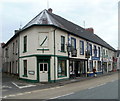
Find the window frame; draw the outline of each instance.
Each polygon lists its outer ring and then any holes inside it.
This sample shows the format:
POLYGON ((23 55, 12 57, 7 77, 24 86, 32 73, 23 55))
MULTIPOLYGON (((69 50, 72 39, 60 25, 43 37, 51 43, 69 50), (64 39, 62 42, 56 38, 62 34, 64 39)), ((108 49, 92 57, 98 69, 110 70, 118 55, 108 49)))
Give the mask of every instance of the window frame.
POLYGON ((100 47, 98 47, 98 57, 100 57, 100 51, 101 53, 100 47))
POLYGON ((76 39, 72 37, 71 38, 71 46, 73 49, 74 51, 76 48, 76 39), (72 40, 74 40, 74 46, 72 46, 72 40))
POLYGON ((94 45, 94 57, 97 57, 97 47, 98 46, 94 45))
POLYGON ((23 52, 27 52, 27 35, 23 37, 23 52))
POLYGON ((27 60, 23 60, 23 74, 24 72, 23 77, 27 77, 27 66, 28 66, 27 62, 28 64, 27 60), (26 62, 26 63, 25 64, 25 62, 26 62), (26 69, 26 70, 25 71, 25 69, 26 69))
POLYGON ((58 58, 58 71, 57 72, 58 78, 65 77, 67 77, 67 59, 58 58), (61 68, 61 73, 59 73, 59 62, 61 66, 62 64, 63 60, 65 64, 64 63, 65 69, 64 67, 64 72, 62 72, 63 68, 62 66, 61 68), (62 74, 63 73, 65 74, 62 74))
POLYGON ((65 52, 65 36, 61 36, 61 52, 65 52), (63 43, 62 41, 63 39, 63 43))
POLYGON ((90 56, 92 56, 92 44, 89 44, 90 49, 89 47, 90 51, 90 56))
POLYGON ((84 55, 84 41, 82 40, 80 40, 80 55, 84 55))

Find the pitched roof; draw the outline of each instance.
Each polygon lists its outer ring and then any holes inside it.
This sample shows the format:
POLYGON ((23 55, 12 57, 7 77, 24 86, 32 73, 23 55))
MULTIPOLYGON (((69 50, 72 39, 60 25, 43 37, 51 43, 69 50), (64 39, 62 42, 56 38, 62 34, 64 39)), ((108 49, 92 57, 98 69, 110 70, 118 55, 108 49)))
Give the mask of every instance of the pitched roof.
POLYGON ((85 39, 92 42, 96 43, 105 47, 111 50, 115 51, 115 49, 111 46, 98 36, 95 34, 85 30, 85 29, 79 26, 78 25, 71 22, 55 14, 51 13, 46 10, 44 10, 41 12, 27 24, 22 28, 24 29, 31 26, 35 24, 40 24, 38 25, 43 24, 50 25, 54 25, 67 31, 75 35, 85 39))
POLYGON ((75 35, 84 39, 91 42, 96 43, 105 47, 111 50, 115 51, 115 49, 111 46, 98 36, 95 34, 85 30, 85 29, 76 24, 72 23, 72 22, 65 19, 55 14, 51 13, 45 9, 46 10, 44 10, 41 12, 34 18, 23 27, 18 33, 34 25, 52 25, 64 30, 70 33, 71 34, 75 35))

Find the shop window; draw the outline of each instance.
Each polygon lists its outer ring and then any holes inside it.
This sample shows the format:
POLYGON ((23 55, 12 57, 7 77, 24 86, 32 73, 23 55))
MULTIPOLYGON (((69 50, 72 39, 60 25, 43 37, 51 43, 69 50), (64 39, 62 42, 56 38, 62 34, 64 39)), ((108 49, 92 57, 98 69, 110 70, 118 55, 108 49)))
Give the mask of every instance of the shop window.
POLYGON ((66 64, 66 60, 58 60, 58 77, 62 77, 67 76, 67 70, 66 67, 67 69, 66 64))
POLYGON ((64 52, 65 50, 65 37, 63 36, 61 36, 61 52, 64 52))
POLYGON ((102 70, 101 65, 101 61, 98 61, 98 71, 101 71, 102 70))
POLYGON ((93 61, 90 61, 89 64, 90 66, 89 71, 92 72, 93 70, 93 61))
POLYGON ((24 42, 23 46, 24 44, 23 51, 24 52, 28 51, 27 50, 27 36, 24 36, 24 42))
POLYGON ((24 76, 27 76, 27 60, 23 60, 23 64, 24 70, 24 76))
POLYGON ((80 39, 80 55, 84 55, 84 41, 81 41, 80 39))

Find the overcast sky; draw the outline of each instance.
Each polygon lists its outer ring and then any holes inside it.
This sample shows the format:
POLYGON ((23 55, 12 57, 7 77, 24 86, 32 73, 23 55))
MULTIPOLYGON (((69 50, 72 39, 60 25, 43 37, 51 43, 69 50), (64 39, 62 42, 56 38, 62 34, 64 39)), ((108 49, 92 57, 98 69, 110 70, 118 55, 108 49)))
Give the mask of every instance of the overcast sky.
POLYGON ((0 36, 0 42, 7 42, 14 34, 14 30, 19 29, 21 24, 22 27, 27 23, 39 13, 43 10, 45 9, 52 8, 54 13, 62 17, 79 25, 82 27, 84 27, 84 23, 83 23, 85 20, 85 28, 92 27, 94 28, 94 32, 104 40, 116 49, 117 49, 118 45, 118 1, 120 0, 1 0, 0 3, 0 8, 1 16, 0 21, 2 24, 0 23, 0 32, 2 33, 0 36), (2 27, 2 31, 1 29, 2 27))

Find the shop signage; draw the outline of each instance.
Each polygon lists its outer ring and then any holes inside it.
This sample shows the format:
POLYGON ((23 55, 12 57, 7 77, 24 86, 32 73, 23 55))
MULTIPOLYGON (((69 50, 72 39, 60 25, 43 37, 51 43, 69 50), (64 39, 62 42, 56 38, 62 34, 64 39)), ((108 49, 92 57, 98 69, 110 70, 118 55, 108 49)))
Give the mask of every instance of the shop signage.
POLYGON ((100 60, 100 58, 98 57, 92 57, 92 60, 100 60))
POLYGON ((28 72, 30 75, 34 75, 35 73, 35 71, 28 71, 28 72))
POLYGON ((90 51, 88 50, 86 51, 85 52, 85 58, 90 58, 90 51))

